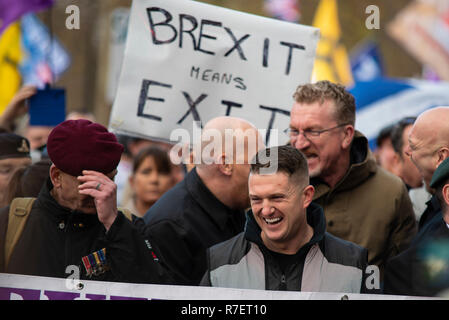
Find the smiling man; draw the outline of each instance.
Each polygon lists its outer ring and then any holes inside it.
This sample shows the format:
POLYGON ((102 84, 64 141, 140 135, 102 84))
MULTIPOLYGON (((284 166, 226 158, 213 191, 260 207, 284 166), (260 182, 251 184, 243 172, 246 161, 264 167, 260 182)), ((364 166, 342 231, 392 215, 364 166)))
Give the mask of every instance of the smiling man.
POLYGON ((310 185, 306 157, 300 152, 288 145, 264 150, 258 153, 252 162, 249 180, 249 191, 252 210, 247 213, 247 221, 245 231, 227 241, 214 246, 208 250, 208 269, 201 283, 205 286, 276 290, 321 292, 342 292, 357 293, 364 292, 364 272, 367 260, 367 251, 356 244, 334 237, 325 231, 326 227, 324 215, 321 207, 311 202, 314 194, 314 187, 310 185), (271 160, 273 154, 277 155, 277 168, 275 172, 263 173, 262 168, 268 168, 272 163, 259 161, 269 155, 271 160))
POLYGON ((323 207, 327 223, 327 230, 333 235, 355 243, 367 249, 369 253, 368 263, 378 265, 382 274, 385 261, 407 248, 416 231, 416 222, 411 202, 405 184, 397 177, 377 166, 375 159, 368 146, 368 140, 359 132, 355 130, 355 99, 343 86, 326 81, 320 81, 313 84, 307 84, 299 86, 293 96, 295 100, 291 113, 289 132, 290 142, 292 146, 303 152, 307 159, 312 184, 316 190, 313 200, 323 207))

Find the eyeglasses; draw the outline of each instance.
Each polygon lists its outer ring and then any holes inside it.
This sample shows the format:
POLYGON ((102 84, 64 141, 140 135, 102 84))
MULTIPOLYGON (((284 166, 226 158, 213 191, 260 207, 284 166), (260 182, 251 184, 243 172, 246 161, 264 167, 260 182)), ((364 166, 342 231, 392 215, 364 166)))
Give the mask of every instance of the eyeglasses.
POLYGON ((317 138, 323 133, 350 124, 348 123, 344 123, 331 128, 320 130, 308 130, 302 131, 302 132, 296 129, 292 128, 288 128, 284 130, 284 134, 285 132, 290 138, 295 137, 296 137, 301 134, 307 139, 312 139, 317 138))

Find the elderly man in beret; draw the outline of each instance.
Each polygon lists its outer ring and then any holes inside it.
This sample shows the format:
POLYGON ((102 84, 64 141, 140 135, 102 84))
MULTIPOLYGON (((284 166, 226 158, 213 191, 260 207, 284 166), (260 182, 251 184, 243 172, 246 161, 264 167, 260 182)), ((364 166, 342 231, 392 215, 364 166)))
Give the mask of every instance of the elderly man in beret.
POLYGON ((30 145, 27 139, 21 136, 11 133, 0 133, 0 207, 3 207, 7 205, 5 197, 9 181, 16 170, 31 164, 30 149, 30 145))
MULTIPOLYGON (((81 279, 127 282, 164 283, 168 281, 164 272, 148 240, 142 238, 138 229, 116 207, 116 186, 113 180, 123 148, 114 135, 101 125, 87 120, 67 120, 54 128, 49 137, 47 145, 49 156, 53 164, 50 168, 50 176, 33 204, 26 224, 6 264, 3 244, 0 248, 0 271, 10 273, 67 278, 75 266, 81 279)), ((9 207, 0 210, 0 243, 4 243, 7 232, 9 207)))
POLYGON ((435 190, 435 195, 439 202, 442 212, 442 216, 436 217, 426 225, 425 232, 420 232, 414 240, 410 248, 388 262, 386 271, 384 292, 391 294, 427 296, 434 296, 439 294, 449 288, 449 173, 449 158, 446 158, 438 167, 435 171, 429 183, 429 187, 435 190))

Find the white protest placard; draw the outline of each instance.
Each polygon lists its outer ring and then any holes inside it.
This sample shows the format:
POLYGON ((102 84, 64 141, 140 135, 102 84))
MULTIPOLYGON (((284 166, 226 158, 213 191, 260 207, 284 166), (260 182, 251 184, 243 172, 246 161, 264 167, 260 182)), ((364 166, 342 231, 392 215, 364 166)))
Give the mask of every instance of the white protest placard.
POLYGON ((281 132, 289 126, 289 112, 293 103, 292 95, 298 85, 310 82, 319 32, 316 28, 253 15, 189 0, 133 0, 124 59, 116 97, 112 110, 109 127, 112 131, 159 140, 177 140, 170 135, 176 129, 182 128, 192 132, 194 124, 201 123, 200 127, 214 117, 228 115, 243 118, 251 122, 259 129, 267 129, 265 139, 275 146, 274 140, 279 140, 279 144, 286 143, 287 137, 281 132), (270 129, 278 129, 278 136, 270 136, 270 129))

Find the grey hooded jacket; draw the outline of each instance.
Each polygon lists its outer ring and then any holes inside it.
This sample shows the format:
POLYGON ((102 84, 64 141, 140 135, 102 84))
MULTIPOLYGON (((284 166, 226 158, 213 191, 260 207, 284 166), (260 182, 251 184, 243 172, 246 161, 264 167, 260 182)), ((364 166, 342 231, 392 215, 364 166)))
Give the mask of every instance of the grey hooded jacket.
POLYGON ((307 220, 314 230, 314 234, 311 240, 299 250, 305 253, 299 256, 298 261, 286 269, 284 274, 276 260, 260 239, 260 228, 257 224, 250 210, 247 214, 247 221, 244 232, 226 241, 209 248, 207 254, 208 268, 200 284, 206 286, 251 289, 281 290, 315 292, 336 292, 357 293, 364 292, 364 274, 367 262, 367 250, 355 244, 338 238, 324 231, 326 225, 322 207, 313 203, 307 208, 307 220))

